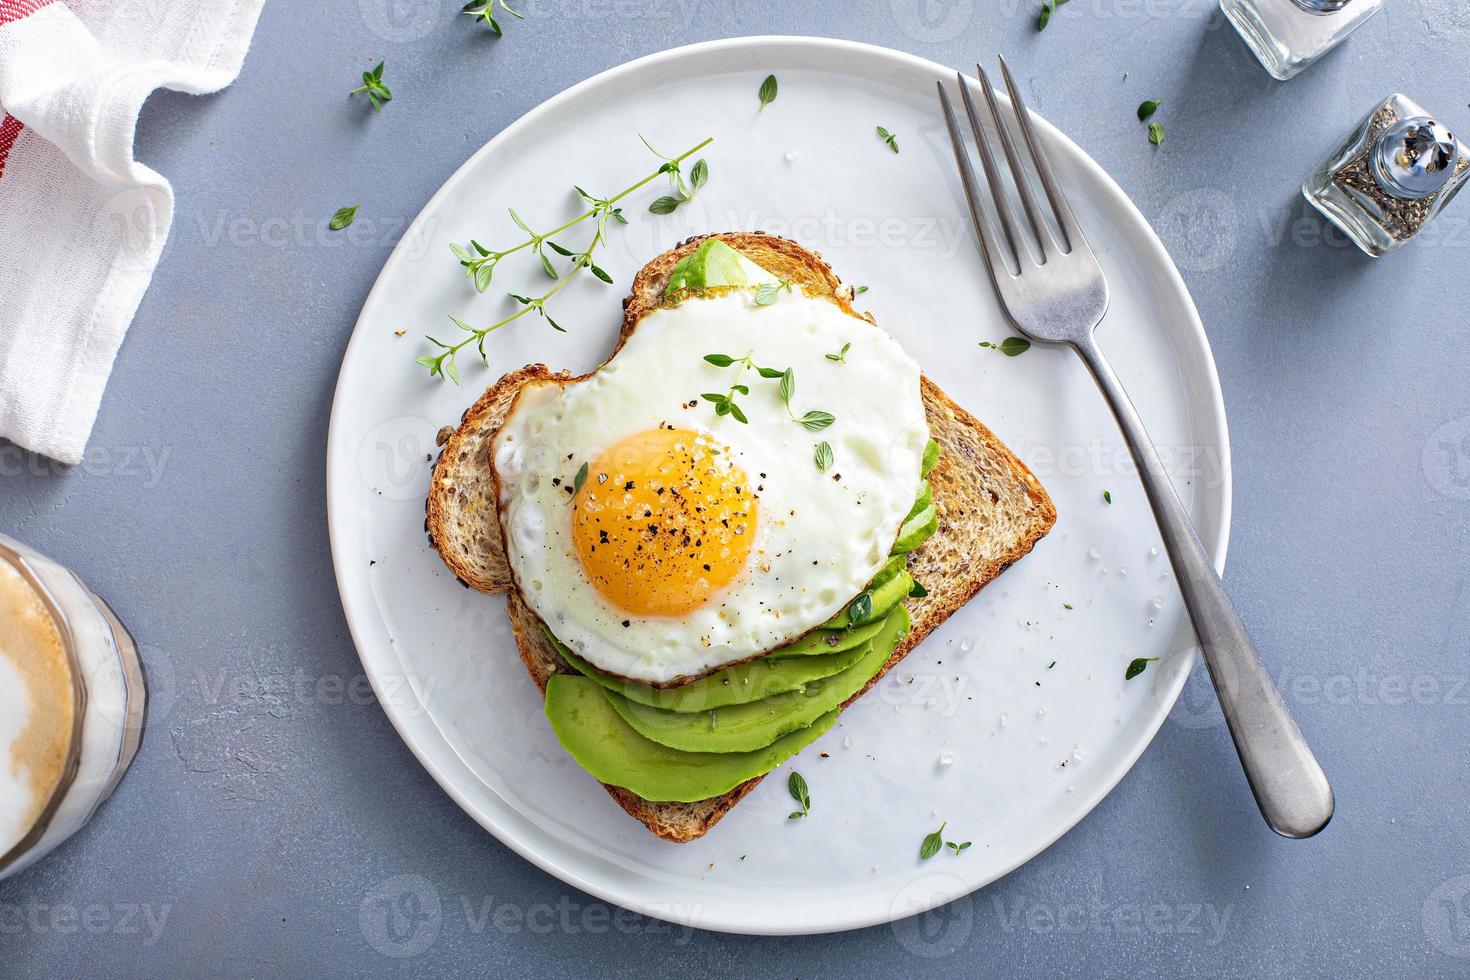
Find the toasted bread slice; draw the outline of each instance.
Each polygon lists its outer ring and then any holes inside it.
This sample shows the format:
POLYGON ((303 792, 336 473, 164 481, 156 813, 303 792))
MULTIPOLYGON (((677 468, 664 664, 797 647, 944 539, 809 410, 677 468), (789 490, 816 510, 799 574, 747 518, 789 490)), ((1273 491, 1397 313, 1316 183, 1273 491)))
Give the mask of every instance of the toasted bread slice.
MULTIPOLYGON (((939 519, 938 531, 908 559, 910 572, 929 589, 927 596, 905 600, 913 620, 909 635, 870 682, 842 706, 847 707, 875 684, 911 650, 1004 569, 1030 551, 1055 523, 1056 510, 1049 496, 1025 465, 993 433, 924 377, 920 384, 931 435, 943 448, 940 462, 929 478, 939 519)), ((533 364, 503 377, 466 411, 435 464, 427 506, 426 528, 430 541, 462 583, 487 593, 508 592, 508 612, 521 659, 542 694, 551 675, 570 671, 546 638, 535 615, 517 595, 503 548, 488 448, 518 390, 529 381, 567 377, 533 364)), ((851 309, 852 288, 843 286, 817 254, 793 242, 761 233, 733 232, 717 236, 767 270, 804 287, 808 293, 828 296, 847 312, 873 320, 851 309)), ((761 781, 757 777, 716 798, 692 803, 649 802, 619 787, 605 786, 614 799, 658 837, 682 843, 701 837, 761 781)), ((643 317, 665 303, 664 291, 672 267, 707 237, 700 235, 655 258, 638 273, 624 305, 624 321, 615 354, 643 317)))

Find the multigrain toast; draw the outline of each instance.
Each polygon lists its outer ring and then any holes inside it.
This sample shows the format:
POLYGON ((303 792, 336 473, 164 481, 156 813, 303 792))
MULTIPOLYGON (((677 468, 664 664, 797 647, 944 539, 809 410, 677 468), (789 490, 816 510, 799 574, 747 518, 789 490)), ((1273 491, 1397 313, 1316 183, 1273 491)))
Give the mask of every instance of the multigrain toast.
MULTIPOLYGON (((988 429, 924 377, 920 387, 931 435, 943 447, 939 463, 929 477, 940 526, 935 534, 909 557, 909 571, 930 590, 926 596, 905 600, 912 619, 911 630, 879 672, 843 708, 856 701, 929 634, 1003 570, 1030 551, 1055 523, 1055 506, 1034 475, 988 429)), ((508 614, 522 661, 543 695, 550 675, 571 671, 545 637, 536 615, 519 599, 503 548, 494 476, 489 460, 490 443, 520 390, 529 381, 570 378, 540 365, 530 365, 503 376, 466 411, 435 464, 427 501, 426 528, 431 543, 461 582, 480 591, 508 594, 508 614)), ((851 309, 852 288, 843 286, 817 254, 789 240, 755 232, 729 232, 717 236, 774 275, 804 287, 809 294, 829 297, 846 312, 873 321, 851 309)), ((701 837, 761 781, 758 776, 717 797, 692 803, 649 802, 619 787, 605 786, 614 799, 658 837, 682 843, 701 837)), ((709 236, 698 236, 656 257, 638 273, 624 305, 624 320, 614 355, 644 316, 665 303, 664 290, 673 266, 709 236)))

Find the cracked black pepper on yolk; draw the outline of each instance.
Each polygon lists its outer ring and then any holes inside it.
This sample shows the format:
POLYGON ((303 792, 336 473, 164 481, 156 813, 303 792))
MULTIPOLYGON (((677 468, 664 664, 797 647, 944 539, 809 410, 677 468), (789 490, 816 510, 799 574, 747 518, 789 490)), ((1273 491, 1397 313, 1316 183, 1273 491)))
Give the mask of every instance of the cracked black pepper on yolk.
POLYGON ((640 432, 617 442, 589 464, 587 476, 572 502, 573 542, 583 568, 598 591, 621 610, 641 616, 677 616, 699 608, 723 590, 743 570, 752 549, 757 516, 755 490, 740 467, 707 437, 689 430, 659 428, 640 432))

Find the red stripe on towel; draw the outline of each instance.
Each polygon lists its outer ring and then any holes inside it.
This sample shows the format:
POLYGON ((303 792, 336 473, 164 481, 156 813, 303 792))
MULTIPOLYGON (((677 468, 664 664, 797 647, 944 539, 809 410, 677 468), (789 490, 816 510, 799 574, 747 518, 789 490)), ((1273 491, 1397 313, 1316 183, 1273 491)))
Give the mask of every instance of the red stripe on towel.
MULTIPOLYGON (((0 178, 4 174, 7 160, 11 150, 24 127, 19 119, 6 114, 0 122, 0 178)), ((7 0, 0 0, 1 4, 7 0)))
POLYGON ((0 25, 21 19, 54 2, 54 0, 0 0, 0 25))

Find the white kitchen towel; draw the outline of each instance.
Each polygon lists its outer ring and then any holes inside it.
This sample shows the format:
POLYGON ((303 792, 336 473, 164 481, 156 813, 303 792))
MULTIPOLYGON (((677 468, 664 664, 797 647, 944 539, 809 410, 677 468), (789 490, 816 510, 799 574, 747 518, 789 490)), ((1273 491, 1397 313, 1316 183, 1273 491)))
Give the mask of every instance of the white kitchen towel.
POLYGON ((173 193, 167 179, 133 159, 134 128, 144 99, 157 87, 203 95, 227 86, 238 74, 264 0, 0 0, 0 256, 0 422, 0 436, 66 463, 80 463, 119 346, 151 278, 173 219, 173 193))

